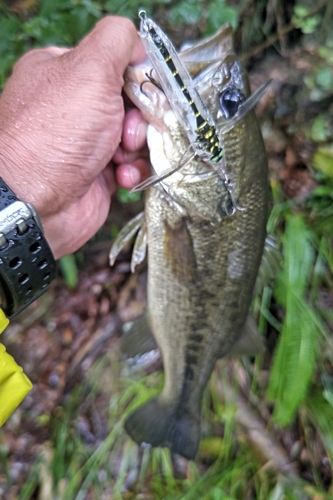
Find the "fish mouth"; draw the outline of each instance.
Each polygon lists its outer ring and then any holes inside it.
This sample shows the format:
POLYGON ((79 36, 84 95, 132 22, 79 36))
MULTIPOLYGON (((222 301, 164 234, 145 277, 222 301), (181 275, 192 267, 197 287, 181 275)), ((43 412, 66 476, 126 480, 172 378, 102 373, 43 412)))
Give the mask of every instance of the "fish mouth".
MULTIPOLYGON (((194 82, 196 88, 205 106, 209 109, 214 120, 223 118, 228 119, 236 113, 240 104, 250 95, 249 83, 244 69, 234 53, 227 53, 223 51, 219 54, 213 53, 214 56, 219 55, 221 57, 205 61, 195 61, 191 52, 194 48, 179 54, 183 61, 188 67, 189 72, 194 82), (232 92, 236 95, 240 96, 234 107, 220 104, 222 97, 227 92, 232 92)), ((157 74, 152 68, 151 60, 147 59, 136 66, 129 66, 125 73, 125 91, 134 104, 141 110, 144 118, 158 128, 158 120, 163 119, 164 113, 171 108, 169 102, 161 88, 157 74), (156 109, 158 114, 156 117, 156 109)))
POLYGON ((171 109, 170 105, 164 93, 159 86, 157 76, 153 71, 149 59, 135 66, 131 66, 127 67, 124 77, 124 89, 126 94, 133 103, 141 112, 144 118, 158 129, 166 111, 171 109))

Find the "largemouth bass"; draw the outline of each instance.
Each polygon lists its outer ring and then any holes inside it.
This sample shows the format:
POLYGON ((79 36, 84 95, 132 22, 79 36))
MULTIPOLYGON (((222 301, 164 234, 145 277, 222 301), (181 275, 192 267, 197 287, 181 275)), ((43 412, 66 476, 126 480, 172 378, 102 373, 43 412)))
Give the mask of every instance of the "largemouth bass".
POLYGON ((255 334, 249 311, 266 236, 268 186, 266 153, 259 125, 253 107, 259 96, 251 99, 248 79, 245 71, 234 53, 231 26, 224 26, 212 37, 177 55, 176 65, 183 65, 186 71, 181 81, 195 99, 199 96, 208 126, 214 129, 214 151, 210 152, 202 141, 190 139, 188 128, 195 133, 199 130, 189 123, 188 110, 183 115, 174 81, 167 87, 175 72, 169 61, 174 59, 173 46, 168 46, 153 23, 140 28, 142 37, 153 34, 152 41, 160 52, 161 74, 157 69, 152 57, 154 72, 150 61, 127 70, 125 77, 125 91, 149 123, 147 139, 154 176, 142 186, 150 186, 145 193, 145 210, 122 230, 111 251, 110 259, 112 264, 123 246, 139 231, 132 255, 132 271, 143 258, 148 244, 148 300, 147 313, 132 330, 136 338, 139 330, 151 331, 162 354, 165 374, 165 383, 161 394, 130 415, 125 424, 126 430, 137 443, 148 443, 154 446, 168 446, 172 451, 190 459, 195 458, 200 438, 200 417, 203 392, 218 358, 234 352, 254 354, 263 347, 255 334), (163 66, 163 58, 168 64, 163 66))

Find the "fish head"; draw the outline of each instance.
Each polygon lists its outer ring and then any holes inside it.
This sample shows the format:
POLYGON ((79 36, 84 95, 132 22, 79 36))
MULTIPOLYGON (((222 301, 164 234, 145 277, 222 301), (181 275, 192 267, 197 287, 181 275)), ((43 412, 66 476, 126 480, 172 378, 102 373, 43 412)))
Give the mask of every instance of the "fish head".
POLYGON ((196 87, 204 103, 210 111, 213 117, 215 122, 220 118, 227 120, 234 116, 237 112, 241 104, 243 104, 250 94, 250 87, 246 71, 240 61, 233 52, 225 55, 222 60, 212 61, 210 65, 196 75, 194 79, 196 87))
MULTIPOLYGON (((230 129, 233 125, 231 118, 236 115, 240 107, 246 100, 250 93, 249 81, 245 70, 235 53, 233 45, 232 28, 230 24, 225 24, 214 35, 194 43, 188 48, 179 53, 180 58, 192 78, 199 95, 215 123, 218 123, 217 131, 223 145, 223 133, 228 125, 229 119, 230 129)), ((170 104, 159 85, 158 77, 148 58, 144 62, 134 67, 129 67, 125 74, 125 92, 142 113, 144 117, 159 133, 168 131, 169 125, 173 120, 170 116, 172 112, 170 104)), ((247 107, 243 106, 242 112, 245 117, 247 107)), ((235 124, 237 118, 233 118, 235 124)), ((249 105, 247 109, 252 109, 249 105)))
MULTIPOLYGON (((180 58, 193 80, 200 96, 212 115, 214 119, 224 116, 228 118, 237 107, 237 102, 245 96, 249 95, 249 86, 245 71, 234 52, 231 24, 225 24, 215 34, 202 40, 192 43, 190 47, 183 50, 178 54, 180 58)), ((138 107, 149 124, 153 124, 158 131, 165 113, 172 109, 169 102, 159 85, 158 75, 152 69, 152 64, 148 58, 144 62, 133 67, 128 67, 125 76, 124 90, 134 104, 138 107)))
MULTIPOLYGON (((191 142, 185 133, 172 108, 168 99, 159 85, 158 76, 152 68, 152 64, 148 58, 144 63, 127 69, 125 76, 125 92, 141 112, 148 123, 147 141, 150 152, 151 165, 157 178, 165 177, 159 184, 170 196, 174 200, 179 200, 181 206, 185 206, 187 213, 199 211, 203 218, 215 224, 219 224, 225 214, 225 206, 228 195, 223 179, 217 175, 216 168, 193 153, 191 142), (201 202, 202 196, 201 189, 202 181, 205 181, 205 187, 216 194, 213 199, 205 196, 205 207, 201 202), (180 163, 185 165, 168 177, 163 174, 175 170, 180 163)), ((198 42, 178 54, 181 61, 186 68, 203 103, 216 123, 217 119, 222 126, 237 113, 239 107, 250 93, 249 84, 245 70, 234 52, 231 25, 225 25, 211 37, 198 42)), ((221 136, 218 126, 217 133, 221 136)))

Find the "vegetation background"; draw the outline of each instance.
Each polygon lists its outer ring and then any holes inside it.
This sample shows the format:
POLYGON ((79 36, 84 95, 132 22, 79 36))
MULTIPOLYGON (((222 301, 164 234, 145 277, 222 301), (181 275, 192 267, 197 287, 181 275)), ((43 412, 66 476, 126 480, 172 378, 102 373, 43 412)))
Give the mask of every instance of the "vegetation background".
POLYGON ((168 450, 139 448, 124 434, 122 420, 134 407, 158 392, 163 382, 160 360, 157 356, 136 373, 118 360, 118 344, 122 326, 142 312, 145 305, 146 269, 132 276, 129 271, 129 251, 122 254, 114 270, 108 267, 108 252, 112 240, 124 223, 142 207, 142 200, 120 189, 115 199, 109 221, 94 239, 75 255, 61 260, 61 274, 50 292, 21 315, 2 336, 2 340, 34 383, 33 391, 0 431, 0 497, 4 499, 136 499, 275 500, 333 499, 332 465, 333 457, 333 262, 332 239, 333 209, 333 2, 304 0, 161 0, 154 2, 146 0, 0 0, 0 88, 4 86, 14 63, 28 49, 50 45, 74 46, 102 16, 109 14, 128 16, 136 22, 138 8, 143 6, 176 44, 212 33, 223 23, 231 22, 235 30, 236 49, 248 69, 253 90, 273 77, 271 88, 257 108, 268 153, 272 199, 268 231, 280 238, 283 257, 277 277, 254 297, 253 311, 267 344, 267 352, 257 359, 225 360, 218 362, 205 394, 201 447, 196 462, 170 456, 168 450))

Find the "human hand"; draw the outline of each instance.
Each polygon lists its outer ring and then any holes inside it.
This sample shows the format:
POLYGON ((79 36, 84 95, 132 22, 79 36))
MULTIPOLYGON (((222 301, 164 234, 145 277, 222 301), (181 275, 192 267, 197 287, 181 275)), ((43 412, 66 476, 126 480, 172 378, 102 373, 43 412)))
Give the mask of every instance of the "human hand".
POLYGON ((116 189, 115 179, 125 187, 133 187, 147 172, 148 164, 144 156, 146 125, 137 109, 130 109, 125 113, 122 95, 123 75, 127 65, 137 63, 145 58, 144 51, 134 26, 128 19, 117 17, 107 17, 98 23, 93 31, 75 48, 70 50, 52 47, 29 52, 18 61, 0 99, 0 175, 19 198, 34 205, 42 221, 46 236, 56 259, 78 249, 101 227, 107 217, 110 206, 110 194, 116 189))

